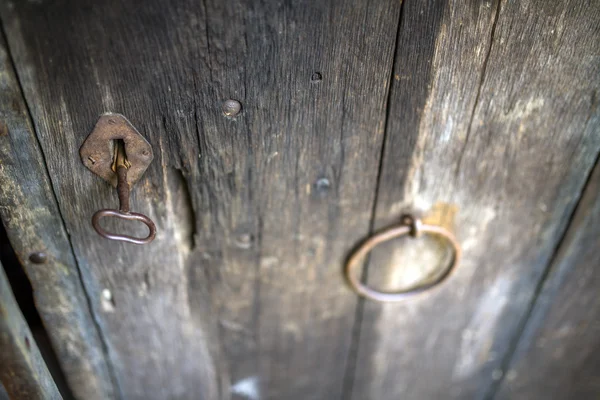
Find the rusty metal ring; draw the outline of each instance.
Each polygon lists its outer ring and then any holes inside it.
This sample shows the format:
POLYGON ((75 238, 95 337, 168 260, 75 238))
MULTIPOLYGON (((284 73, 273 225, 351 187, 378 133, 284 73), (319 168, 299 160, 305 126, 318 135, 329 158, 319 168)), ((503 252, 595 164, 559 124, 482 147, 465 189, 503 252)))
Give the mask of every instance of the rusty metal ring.
POLYGON ((368 239, 355 250, 349 258, 345 266, 345 272, 347 280, 355 292, 363 297, 380 302, 397 302, 429 290, 445 281, 457 267, 461 256, 461 251, 460 246, 454 235, 444 228, 439 226, 429 225, 422 224, 419 219, 408 218, 404 224, 378 233, 368 239), (391 239, 406 235, 410 235, 415 237, 423 233, 438 236, 444 238, 452 248, 453 252, 453 259, 440 276, 434 282, 408 290, 396 292, 383 292, 375 290, 362 283, 359 276, 358 271, 361 265, 360 261, 375 247, 380 244, 391 239))
POLYGON ((101 236, 107 239, 127 242, 140 245, 149 243, 154 240, 156 233, 156 227, 154 223, 150 218, 143 214, 132 212, 123 212, 118 210, 108 209, 102 209, 95 213, 92 218, 92 224, 97 233, 101 236), (137 238, 132 236, 126 235, 115 234, 108 232, 101 227, 99 221, 104 217, 114 217, 130 221, 141 221, 148 227, 149 231, 148 236, 144 238, 137 238))

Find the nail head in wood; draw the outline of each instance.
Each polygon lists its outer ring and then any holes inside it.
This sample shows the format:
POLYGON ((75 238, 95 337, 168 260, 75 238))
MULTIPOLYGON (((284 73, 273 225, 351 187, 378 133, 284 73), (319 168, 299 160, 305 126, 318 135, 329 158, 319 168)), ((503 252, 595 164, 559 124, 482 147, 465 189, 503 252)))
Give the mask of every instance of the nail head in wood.
POLYGON ((253 239, 254 239, 252 235, 248 233, 241 233, 236 239, 235 244, 240 248, 244 249, 248 249, 252 247, 253 239))
POLYGON ((222 109, 224 115, 230 117, 234 117, 238 115, 240 113, 241 109, 241 104, 238 100, 228 99, 230 100, 226 100, 223 104, 222 109))
POLYGON ((30 254, 29 259, 32 263, 38 264, 42 264, 46 262, 48 257, 47 258, 47 254, 43 252, 35 252, 30 254))

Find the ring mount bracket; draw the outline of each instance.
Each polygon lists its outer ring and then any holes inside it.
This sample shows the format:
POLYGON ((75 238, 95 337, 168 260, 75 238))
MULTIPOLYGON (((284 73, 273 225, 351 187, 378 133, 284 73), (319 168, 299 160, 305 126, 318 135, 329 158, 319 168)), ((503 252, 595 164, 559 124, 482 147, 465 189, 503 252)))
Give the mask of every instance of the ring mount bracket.
POLYGON ((459 243, 451 232, 440 226, 423 224, 419 219, 406 214, 402 219, 401 225, 377 233, 366 240, 350 255, 344 269, 347 280, 354 291, 362 297, 379 302, 398 302, 430 290, 444 282, 456 268, 460 260, 461 250, 459 243), (432 235, 442 238, 453 249, 453 260, 437 275, 437 279, 432 282, 405 290, 396 292, 385 292, 376 290, 361 282, 359 274, 364 257, 378 245, 387 241, 405 235, 414 238, 424 235, 432 235))

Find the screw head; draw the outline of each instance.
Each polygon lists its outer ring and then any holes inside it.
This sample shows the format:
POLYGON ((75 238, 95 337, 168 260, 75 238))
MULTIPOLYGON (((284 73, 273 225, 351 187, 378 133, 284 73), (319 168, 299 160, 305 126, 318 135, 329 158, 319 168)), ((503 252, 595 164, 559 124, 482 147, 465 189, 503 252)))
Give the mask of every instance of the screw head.
POLYGON ((314 182, 313 186, 314 190, 313 195, 319 198, 322 198, 326 196, 330 190, 331 186, 331 184, 330 180, 324 177, 321 177, 314 182))
POLYGON ((42 252, 34 252, 29 255, 29 260, 33 263, 38 264, 42 264, 46 262, 48 258, 46 253, 42 252))
POLYGON ((325 178, 319 178, 315 183, 315 187, 320 191, 324 191, 328 190, 330 186, 330 182, 329 179, 325 178))
POLYGON ((239 248, 244 249, 248 249, 252 247, 253 237, 250 233, 243 233, 239 235, 238 235, 235 241, 235 243, 239 248))
POLYGON ((234 117, 238 115, 240 113, 241 109, 241 104, 238 100, 228 99, 230 100, 226 100, 223 104, 222 109, 224 115, 230 117, 234 117))

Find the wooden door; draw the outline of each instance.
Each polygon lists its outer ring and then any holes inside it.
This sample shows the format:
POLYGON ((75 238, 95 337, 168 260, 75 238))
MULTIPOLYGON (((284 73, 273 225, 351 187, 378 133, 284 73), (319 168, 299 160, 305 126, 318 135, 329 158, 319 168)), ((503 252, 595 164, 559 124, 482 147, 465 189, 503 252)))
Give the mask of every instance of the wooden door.
MULTIPOLYGON (((4 40, 1 44, 0 211, 13 246, 33 285, 36 303, 75 399, 528 399, 547 398, 549 386, 557 398, 599 394, 597 330, 600 313, 596 297, 598 254, 598 171, 591 174, 600 152, 598 93, 600 85, 600 4, 595 1, 361 1, 193 1, 0 1, 4 40), (359 298, 344 281, 343 264, 353 248, 372 233, 397 223, 405 212, 454 232, 464 252, 456 273, 436 292, 400 303, 382 304, 359 298), (152 217, 158 228, 155 241, 142 247, 101 239, 89 222, 94 211, 117 206, 115 189, 84 167, 77 152, 101 114, 123 113, 151 144, 155 159, 132 191, 131 209, 152 217), (239 113, 222 108, 232 100, 242 105, 239 113), (44 262, 29 257, 32 252, 44 252, 44 262), (551 343, 552 351, 536 346, 537 341, 551 343)), ((388 290, 406 289, 427 280, 443 263, 444 248, 426 239, 393 241, 372 251, 363 276, 369 285, 388 290)))

